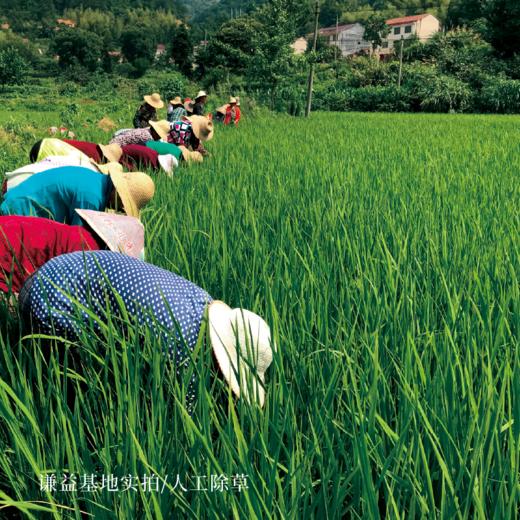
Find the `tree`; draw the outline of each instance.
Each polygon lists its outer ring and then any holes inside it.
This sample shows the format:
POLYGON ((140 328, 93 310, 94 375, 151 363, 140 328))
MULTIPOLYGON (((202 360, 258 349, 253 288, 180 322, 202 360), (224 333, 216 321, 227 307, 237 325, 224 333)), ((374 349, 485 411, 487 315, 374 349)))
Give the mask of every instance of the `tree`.
POLYGON ((98 68, 103 54, 103 42, 101 38, 94 33, 80 29, 75 28, 73 29, 60 29, 55 38, 52 44, 53 52, 59 56, 59 65, 63 68, 67 68, 79 65, 92 72, 98 68))
POLYGON ((488 21, 489 33, 489 40, 501 56, 511 57, 520 52, 520 2, 517 0, 492 0, 486 4, 485 14, 488 21))
POLYGON ((19 53, 13 48, 7 48, 0 51, 0 85, 4 86, 12 84, 19 84, 23 82, 28 69, 27 63, 19 53))
POLYGON ((224 23, 218 32, 210 40, 207 45, 200 49, 197 57, 197 61, 201 75, 210 70, 219 67, 224 70, 229 74, 243 74, 248 67, 249 61, 254 51, 256 35, 260 32, 264 33, 262 23, 252 16, 243 16, 224 23))
POLYGON ((185 25, 181 23, 174 34, 171 50, 171 55, 175 63, 180 71, 187 76, 191 76, 192 72, 193 45, 191 41, 189 33, 185 25))
POLYGON ((379 15, 371 15, 367 20, 365 24, 365 29, 364 36, 365 40, 370 42, 372 46, 372 54, 377 47, 382 45, 383 41, 390 32, 390 28, 386 25, 385 18, 379 15))
POLYGON ((265 91, 269 94, 271 107, 273 107, 278 87, 289 78, 293 61, 293 53, 290 45, 295 37, 300 3, 295 0, 272 0, 255 12, 255 17, 262 25, 262 30, 255 33, 252 41, 253 49, 246 73, 249 82, 253 87, 265 91))
POLYGON ((138 70, 138 74, 141 75, 152 65, 155 57, 156 45, 155 39, 151 37, 144 37, 145 31, 141 28, 137 27, 123 32, 121 38, 121 49, 123 54, 127 61, 131 63, 138 70))

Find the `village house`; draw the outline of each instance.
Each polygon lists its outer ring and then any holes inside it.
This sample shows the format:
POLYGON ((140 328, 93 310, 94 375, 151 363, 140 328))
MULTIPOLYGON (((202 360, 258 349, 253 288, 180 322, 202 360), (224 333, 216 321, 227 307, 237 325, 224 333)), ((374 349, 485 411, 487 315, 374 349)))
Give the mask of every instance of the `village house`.
POLYGON ((359 23, 353 23, 323 28, 319 30, 319 35, 327 41, 329 45, 338 47, 342 56, 347 56, 370 51, 370 43, 364 40, 364 27, 359 23))
POLYGON ((70 28, 74 28, 76 25, 76 24, 73 20, 69 19, 58 18, 55 22, 59 25, 57 26, 65 26, 70 28))
POLYGON ((307 49, 308 43, 307 39, 305 37, 301 37, 297 39, 290 45, 293 50, 293 53, 297 55, 301 55, 305 53, 307 49))
POLYGON ((428 14, 421 14, 419 15, 408 16, 386 20, 386 24, 390 27, 390 31, 382 46, 378 51, 380 56, 384 57, 394 51, 395 42, 413 37, 417 37, 421 41, 426 41, 440 30, 440 23, 438 19, 432 15, 428 14))
MULTIPOLYGON (((384 59, 394 52, 395 42, 413 37, 417 37, 421 41, 426 41, 436 33, 440 31, 440 21, 432 15, 426 13, 385 20, 390 30, 381 47, 376 50, 376 56, 384 59)), ((364 26, 360 23, 354 23, 323 28, 319 30, 319 34, 329 45, 338 47, 343 57, 361 54, 370 54, 372 45, 364 39, 364 26)), ((291 45, 295 54, 300 54, 306 51, 307 42, 306 38, 300 38, 291 45)))
POLYGON ((155 57, 158 58, 163 55, 166 51, 166 45, 162 43, 160 43, 156 45, 155 57))

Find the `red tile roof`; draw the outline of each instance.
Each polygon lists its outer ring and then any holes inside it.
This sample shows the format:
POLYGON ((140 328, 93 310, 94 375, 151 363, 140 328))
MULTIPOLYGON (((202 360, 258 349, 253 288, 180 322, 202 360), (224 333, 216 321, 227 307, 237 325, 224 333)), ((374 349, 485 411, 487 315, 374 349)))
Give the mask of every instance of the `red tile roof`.
POLYGON ((323 36, 328 36, 336 34, 336 30, 339 33, 345 30, 352 28, 356 24, 345 24, 343 25, 338 25, 338 27, 334 26, 323 28, 319 30, 319 34, 323 36))
POLYGON ((386 20, 386 24, 391 26, 394 25, 399 25, 409 23, 417 22, 430 15, 426 13, 426 14, 417 15, 395 18, 386 20))

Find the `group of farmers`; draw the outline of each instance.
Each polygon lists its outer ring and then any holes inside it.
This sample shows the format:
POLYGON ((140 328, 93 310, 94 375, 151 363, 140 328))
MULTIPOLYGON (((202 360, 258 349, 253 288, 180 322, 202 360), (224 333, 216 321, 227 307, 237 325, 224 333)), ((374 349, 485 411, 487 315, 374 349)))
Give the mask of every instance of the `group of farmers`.
MULTIPOLYGON (((167 121, 171 123, 192 115, 204 116, 206 113, 207 93, 201 89, 196 95, 194 101, 190 98, 185 98, 183 101, 179 95, 170 100, 167 107, 167 121)), ((134 128, 139 128, 148 127, 151 121, 157 121, 157 110, 164 107, 164 103, 159 94, 155 93, 148 96, 144 96, 144 102, 137 110, 134 116, 134 128)), ((240 102, 240 98, 231 96, 228 103, 217 108, 214 113, 207 114, 209 118, 225 125, 231 125, 238 126, 241 117, 240 102)))
MULTIPOLYGON (((179 374, 188 367, 195 346, 200 340, 211 349, 216 375, 226 381, 235 395, 263 406, 265 398, 264 374, 271 362, 275 346, 269 326, 261 317, 245 309, 231 308, 188 280, 144 261, 144 227, 140 220, 141 210, 154 198, 155 184, 150 175, 138 170, 163 171, 169 175, 181 164, 201 162, 208 153, 204 145, 214 134, 213 117, 204 114, 207 93, 199 92, 193 104, 189 99, 180 104, 180 96, 170 101, 167 120, 157 120, 156 110, 165 106, 158 94, 147 95, 134 117, 134 128, 117 130, 108 144, 51 138, 42 139, 33 145, 29 153, 29 164, 5 173, 0 210, 0 291, 17 298, 19 311, 25 325, 41 332, 76 341, 94 313, 103 324, 109 316, 128 316, 144 329, 151 329, 179 374)), ((233 97, 223 111, 223 119, 236 125, 240 117, 239 102, 233 97)), ((196 401, 196 380, 191 377, 186 404, 191 413, 196 401)))

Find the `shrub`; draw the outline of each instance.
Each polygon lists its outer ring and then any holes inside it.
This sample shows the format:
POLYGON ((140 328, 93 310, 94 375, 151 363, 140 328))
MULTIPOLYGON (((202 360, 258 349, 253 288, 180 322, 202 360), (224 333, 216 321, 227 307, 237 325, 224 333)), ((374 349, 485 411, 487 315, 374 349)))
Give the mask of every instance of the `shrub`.
POLYGON ((389 62, 379 61, 369 57, 361 57, 352 60, 352 73, 350 86, 354 87, 377 86, 383 86, 397 83, 398 71, 398 64, 394 62, 389 62))
POLYGON ((394 112, 404 112, 410 110, 410 102, 408 92, 404 89, 400 89, 395 85, 388 86, 369 86, 358 88, 347 87, 342 89, 331 85, 328 89, 317 91, 313 105, 315 109, 322 110, 345 111, 356 111, 371 112, 375 111, 394 112))
POLYGON ((464 111, 469 109, 471 105, 472 95, 472 90, 468 84, 456 78, 442 74, 434 67, 430 65, 415 63, 416 64, 406 65, 403 69, 403 88, 408 92, 410 107, 411 111, 445 112, 454 111, 464 111))
POLYGON ((19 84, 23 83, 28 69, 26 62, 16 49, 12 48, 8 48, 0 51, 0 86, 19 84))
POLYGON ((428 80, 419 85, 415 94, 420 100, 420 105, 422 110, 430 112, 448 112, 453 111, 462 112, 468 109, 470 105, 472 97, 472 92, 470 87, 462 81, 446 75, 437 74, 439 75, 432 75, 428 80))
POLYGON ((171 72, 167 74, 157 74, 153 77, 147 76, 141 79, 137 83, 138 95, 141 97, 152 92, 159 92, 163 98, 167 100, 177 95, 183 95, 186 87, 186 80, 179 72, 171 72))
POLYGON ((370 112, 374 111, 391 112, 401 112, 408 111, 410 106, 407 91, 403 89, 399 89, 395 84, 388 86, 369 86, 357 89, 350 89, 347 95, 351 96, 350 103, 351 109, 357 111, 363 111, 370 112))
POLYGON ((497 79, 493 78, 487 83, 481 91, 477 108, 482 111, 487 112, 510 113, 520 113, 520 80, 510 80, 501 78, 497 79))

